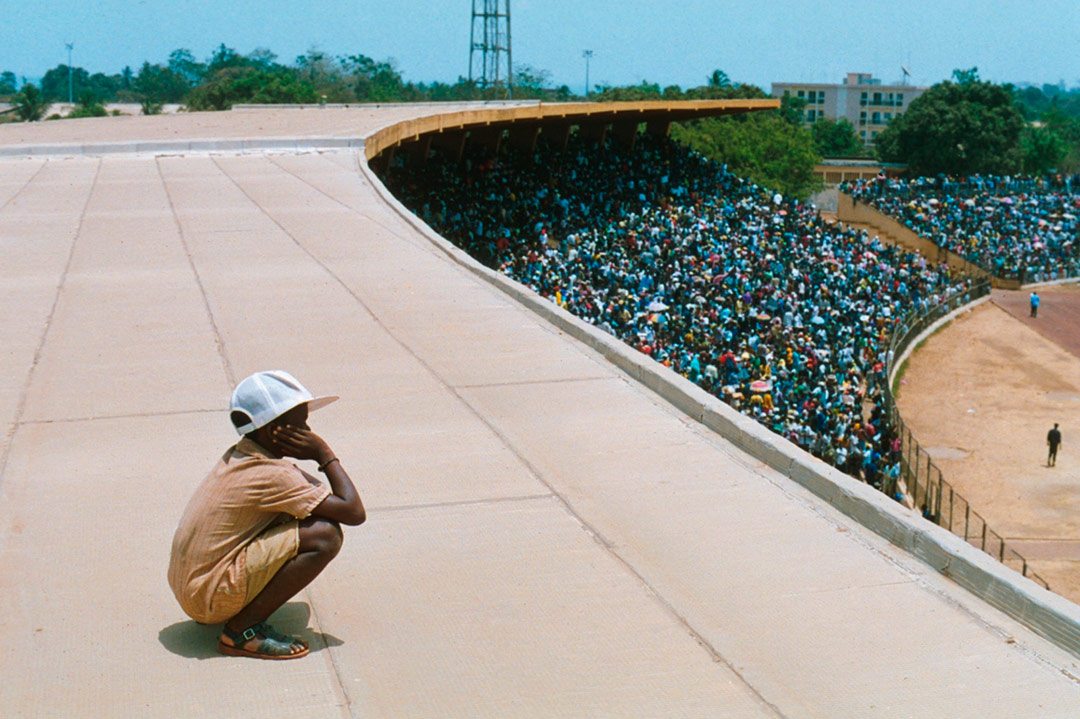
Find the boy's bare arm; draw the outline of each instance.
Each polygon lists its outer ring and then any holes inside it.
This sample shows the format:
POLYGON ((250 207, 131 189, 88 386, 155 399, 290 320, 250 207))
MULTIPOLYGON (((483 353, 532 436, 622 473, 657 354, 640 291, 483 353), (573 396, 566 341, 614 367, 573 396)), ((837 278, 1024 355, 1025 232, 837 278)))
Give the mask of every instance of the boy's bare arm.
MULTIPOLYGON (((316 461, 326 476, 332 493, 312 510, 312 515, 349 525, 360 525, 366 520, 366 512, 361 499, 352 481, 326 442, 309 429, 280 424, 272 429, 275 445, 282 454, 299 459, 308 459, 316 461)), ((310 483, 320 484, 315 478, 304 473, 310 483)))

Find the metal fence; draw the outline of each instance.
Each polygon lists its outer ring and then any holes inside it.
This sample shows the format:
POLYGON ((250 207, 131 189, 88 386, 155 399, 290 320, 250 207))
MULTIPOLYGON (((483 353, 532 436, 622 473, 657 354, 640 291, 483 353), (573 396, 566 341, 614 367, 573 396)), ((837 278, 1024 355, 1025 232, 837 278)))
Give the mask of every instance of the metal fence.
MULTIPOLYGON (((986 521, 943 477, 941 471, 904 422, 893 398, 891 382, 886 382, 884 393, 889 423, 900 443, 900 476, 884 489, 891 495, 901 492, 909 496, 925 517, 1048 589, 1048 583, 1030 568, 1026 559, 1009 545, 1003 537, 989 527, 986 521)), ((990 293, 991 285, 987 280, 979 280, 955 292, 935 306, 921 313, 913 312, 899 322, 891 337, 886 376, 892 378, 894 361, 919 335, 936 321, 958 308, 990 293)))

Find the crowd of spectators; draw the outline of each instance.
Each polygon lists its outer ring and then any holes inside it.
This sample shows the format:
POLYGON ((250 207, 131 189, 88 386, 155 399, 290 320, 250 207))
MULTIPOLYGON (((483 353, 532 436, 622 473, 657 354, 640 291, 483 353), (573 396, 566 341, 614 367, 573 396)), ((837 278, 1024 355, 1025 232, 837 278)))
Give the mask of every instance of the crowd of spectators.
POLYGON ((1001 277, 1017 278, 1024 282, 1035 282, 1080 276, 1080 175, 1055 175, 1038 177, 982 176, 917 178, 908 180, 880 175, 876 178, 844 184, 840 189, 893 217, 920 235, 1001 277))
POLYGON ((442 235, 487 264, 672 369, 830 464, 881 488, 900 473, 899 442, 887 425, 882 400, 890 330, 910 310, 927 308, 967 286, 946 267, 856 231, 823 222, 813 206, 766 191, 670 140, 642 136, 633 150, 574 138, 565 151, 540 148, 528 155, 504 148, 496 158, 451 162, 434 157, 421 167, 398 161, 385 173, 384 182, 410 209, 442 235))

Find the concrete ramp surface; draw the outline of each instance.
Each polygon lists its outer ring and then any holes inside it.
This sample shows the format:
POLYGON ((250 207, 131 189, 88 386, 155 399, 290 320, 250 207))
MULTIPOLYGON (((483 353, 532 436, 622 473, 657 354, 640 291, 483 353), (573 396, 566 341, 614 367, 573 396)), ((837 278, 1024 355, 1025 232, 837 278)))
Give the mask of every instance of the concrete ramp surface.
MULTIPOLYGON (((596 354, 460 266, 393 211, 358 169, 362 153, 341 151, 162 154, 0 159, 0 621, 0 716, 6 717, 1004 717, 1080 716, 1080 662, 672 408, 596 354), (312 586, 275 614, 274 623, 311 641, 312 655, 294 662, 263 662, 218 656, 215 627, 199 626, 182 614, 164 581, 172 532, 193 489, 234 437, 225 409, 233 385, 253 370, 289 369, 314 391, 343 397, 311 418, 356 480, 370 512, 366 525, 346 529, 344 549, 312 586)), ((365 133, 387 121, 366 111, 314 134, 365 133)), ((214 122, 249 122, 259 113, 222 113, 214 122)))

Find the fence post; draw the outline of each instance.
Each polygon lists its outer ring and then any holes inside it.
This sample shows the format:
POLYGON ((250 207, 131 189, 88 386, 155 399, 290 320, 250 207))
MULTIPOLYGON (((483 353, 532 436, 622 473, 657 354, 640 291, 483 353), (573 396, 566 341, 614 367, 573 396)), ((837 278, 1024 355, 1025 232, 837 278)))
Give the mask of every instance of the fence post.
POLYGON ((936 496, 935 520, 938 525, 941 526, 941 509, 943 494, 943 479, 939 469, 938 474, 938 478, 936 496))
POLYGON ((949 515, 949 521, 948 528, 951 532, 953 529, 954 500, 954 491, 950 484, 949 488, 950 492, 949 515))
POLYGON ((932 459, 928 452, 927 454, 926 477, 927 492, 926 495, 927 506, 930 511, 931 515, 933 515, 933 496, 931 487, 932 477, 932 459))

